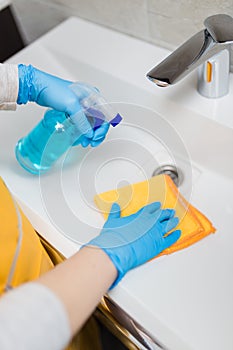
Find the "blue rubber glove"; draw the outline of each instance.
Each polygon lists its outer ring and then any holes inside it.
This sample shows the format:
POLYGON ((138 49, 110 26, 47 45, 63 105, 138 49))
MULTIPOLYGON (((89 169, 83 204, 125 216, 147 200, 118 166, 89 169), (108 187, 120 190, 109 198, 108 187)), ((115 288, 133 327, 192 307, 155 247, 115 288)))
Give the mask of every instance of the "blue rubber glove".
POLYGON ((167 235, 166 234, 177 226, 179 219, 175 216, 175 211, 171 209, 162 210, 158 201, 142 208, 136 213, 126 217, 121 217, 121 210, 118 204, 114 203, 108 218, 99 236, 90 241, 87 245, 101 248, 110 258, 118 271, 118 276, 111 288, 115 286, 129 270, 134 268, 144 263, 154 257, 177 241, 182 233, 178 229, 167 235))
POLYGON ((76 119, 80 131, 83 135, 81 138, 81 143, 83 147, 87 147, 90 143, 92 147, 98 146, 104 139, 109 129, 109 124, 105 122, 99 128, 94 131, 82 110, 80 103, 80 99, 86 97, 86 92, 80 91, 79 98, 70 88, 71 82, 49 74, 39 70, 30 65, 28 66, 21 64, 18 66, 19 82, 19 89, 17 103, 20 104, 25 104, 30 101, 35 102, 40 105, 51 108, 58 111, 66 113, 76 119))
POLYGON ((93 137, 91 139, 84 136, 84 135, 73 144, 73 146, 77 145, 80 143, 84 148, 91 144, 92 147, 96 147, 103 142, 109 129, 110 125, 108 122, 104 122, 99 128, 94 131, 93 137))

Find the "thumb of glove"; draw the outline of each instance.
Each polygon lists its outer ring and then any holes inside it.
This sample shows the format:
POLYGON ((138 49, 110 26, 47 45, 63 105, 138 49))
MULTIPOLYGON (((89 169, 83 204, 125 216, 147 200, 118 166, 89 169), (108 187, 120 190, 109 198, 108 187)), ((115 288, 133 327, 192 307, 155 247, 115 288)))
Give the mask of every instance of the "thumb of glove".
POLYGON ((109 219, 115 219, 120 218, 121 214, 121 209, 119 205, 120 204, 114 203, 113 204, 110 211, 108 218, 109 219))

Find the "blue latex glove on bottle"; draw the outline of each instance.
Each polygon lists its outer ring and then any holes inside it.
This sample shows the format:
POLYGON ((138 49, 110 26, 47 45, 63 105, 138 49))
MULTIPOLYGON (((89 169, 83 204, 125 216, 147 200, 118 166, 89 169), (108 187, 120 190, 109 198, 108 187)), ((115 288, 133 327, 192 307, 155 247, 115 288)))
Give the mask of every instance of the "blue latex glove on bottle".
POLYGON ((162 210, 158 201, 142 208, 136 213, 125 217, 121 217, 121 210, 118 204, 114 203, 108 218, 99 236, 90 241, 87 245, 101 248, 110 258, 117 269, 118 275, 116 280, 111 288, 118 284, 118 283, 128 271, 144 263, 157 255, 177 241, 181 234, 180 230, 176 230, 168 234, 171 231, 177 226, 179 219, 175 216, 175 211, 171 209, 162 210))
POLYGON ((82 109, 80 103, 80 99, 86 97, 85 92, 80 89, 80 93, 78 97, 69 87, 74 83, 49 74, 39 70, 30 65, 28 66, 21 64, 18 66, 19 80, 19 89, 17 103, 20 104, 25 104, 30 101, 35 102, 40 105, 51 108, 60 112, 63 112, 76 119, 79 129, 82 134, 81 143, 83 147, 87 147, 90 143, 92 147, 98 146, 104 139, 109 129, 109 123, 105 122, 97 129, 94 131, 82 109))

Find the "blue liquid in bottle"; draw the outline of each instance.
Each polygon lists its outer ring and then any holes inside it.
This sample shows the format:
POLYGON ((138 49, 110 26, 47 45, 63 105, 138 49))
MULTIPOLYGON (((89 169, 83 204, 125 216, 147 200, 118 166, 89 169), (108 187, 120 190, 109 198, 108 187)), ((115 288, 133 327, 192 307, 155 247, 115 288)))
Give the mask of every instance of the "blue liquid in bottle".
POLYGON ((15 151, 16 157, 21 166, 26 170, 33 174, 43 173, 50 169, 52 165, 68 148, 74 144, 79 144, 78 140, 82 136, 72 120, 64 113, 53 110, 49 110, 45 113, 44 117, 30 133, 25 137, 19 140, 16 146, 15 151))
MULTIPOLYGON (((33 174, 41 174, 49 170, 59 157, 68 150, 70 146, 80 144, 83 137, 78 128, 74 118, 67 115, 65 113, 50 109, 45 113, 44 117, 32 131, 26 136, 18 141, 15 150, 16 157, 19 163, 24 169, 33 174)), ((119 113, 116 113, 100 94, 96 88, 85 83, 78 82, 71 85, 70 89, 75 93, 90 124, 94 130, 100 127, 104 121, 108 122, 114 127, 120 123, 122 119, 119 113)))

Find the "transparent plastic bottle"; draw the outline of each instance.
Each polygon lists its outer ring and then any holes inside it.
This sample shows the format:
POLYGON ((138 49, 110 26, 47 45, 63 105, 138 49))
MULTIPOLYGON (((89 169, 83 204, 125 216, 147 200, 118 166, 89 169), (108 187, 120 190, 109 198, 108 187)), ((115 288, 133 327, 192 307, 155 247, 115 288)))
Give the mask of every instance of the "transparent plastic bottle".
MULTIPOLYGON (((77 127, 75 119, 73 119, 65 113, 50 109, 48 109, 45 113, 43 118, 31 131, 28 135, 19 140, 15 148, 15 152, 16 158, 21 166, 30 173, 35 174, 44 173, 48 171, 61 155, 67 151, 67 149, 75 143, 76 145, 80 143, 82 135, 77 127)), ((79 98, 80 91, 85 91, 85 98, 81 99, 80 102, 84 112, 91 123, 93 128, 94 129, 98 128, 106 119, 113 127, 119 124, 122 118, 119 114, 114 112, 112 108, 99 93, 98 90, 84 83, 74 83, 71 88, 79 98)))

